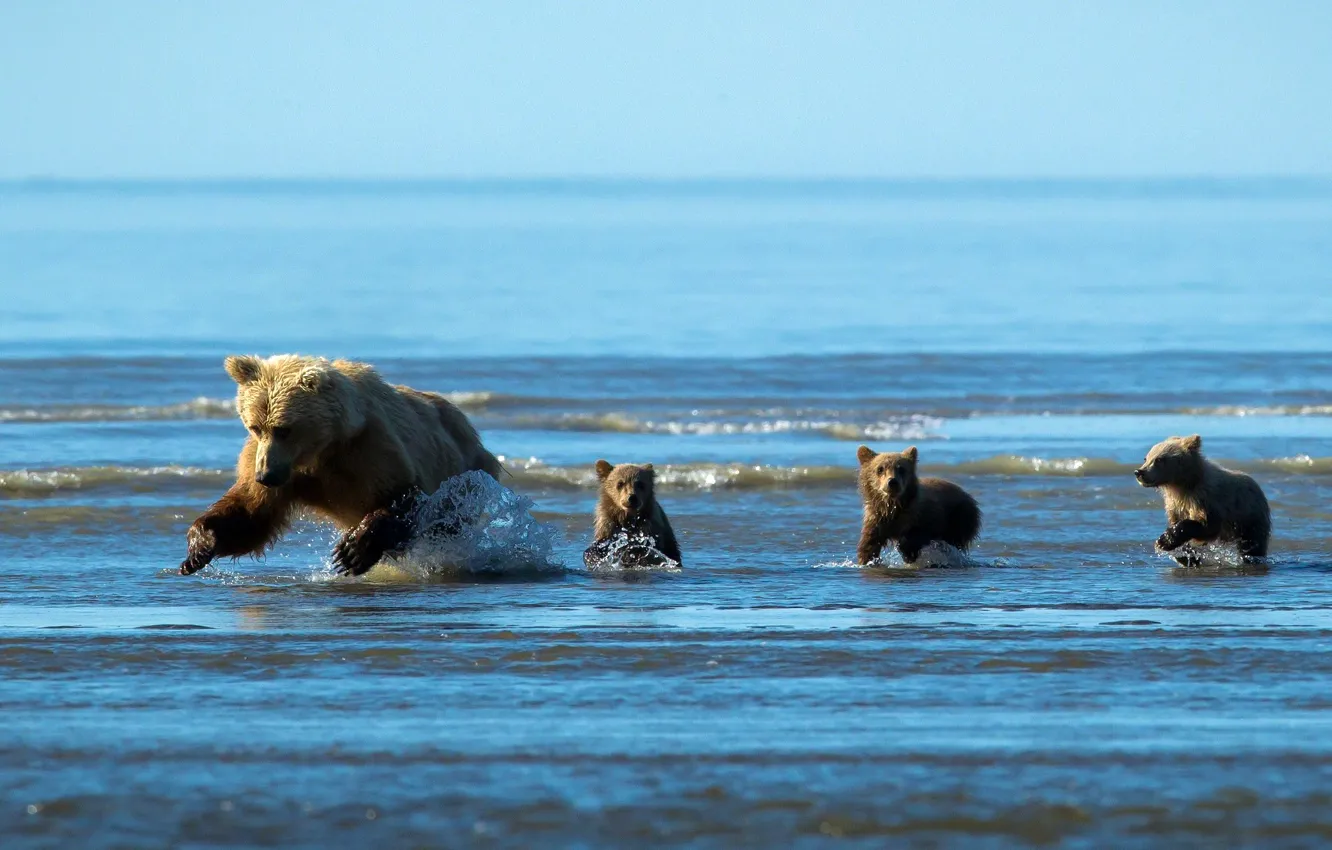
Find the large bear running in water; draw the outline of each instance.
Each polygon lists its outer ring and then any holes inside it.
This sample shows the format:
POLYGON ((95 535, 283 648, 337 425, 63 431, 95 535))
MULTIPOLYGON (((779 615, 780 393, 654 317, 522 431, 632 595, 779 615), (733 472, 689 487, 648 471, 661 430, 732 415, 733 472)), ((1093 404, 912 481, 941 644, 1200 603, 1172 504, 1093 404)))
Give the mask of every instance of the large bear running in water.
POLYGON ((188 553, 179 570, 183 575, 197 572, 216 558, 260 554, 277 540, 299 508, 309 509, 345 530, 332 555, 338 571, 358 575, 408 542, 412 530, 406 515, 416 494, 433 492, 447 479, 473 469, 498 477, 501 467, 462 412, 441 395, 388 384, 368 364, 295 355, 280 355, 262 359, 251 356, 227 357, 224 368, 238 385, 237 410, 250 433, 238 459, 236 484, 191 525, 188 534, 188 553))

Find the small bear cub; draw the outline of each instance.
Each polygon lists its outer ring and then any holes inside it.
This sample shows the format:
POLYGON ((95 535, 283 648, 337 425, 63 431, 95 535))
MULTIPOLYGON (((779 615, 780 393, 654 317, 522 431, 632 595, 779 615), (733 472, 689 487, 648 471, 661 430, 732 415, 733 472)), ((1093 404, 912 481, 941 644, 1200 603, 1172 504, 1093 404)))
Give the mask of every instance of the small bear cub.
POLYGON ((1184 551, 1174 556, 1179 563, 1189 565, 1196 563, 1196 553, 1188 543, 1203 544, 1213 541, 1233 542, 1244 559, 1263 558, 1267 553, 1271 527, 1270 508, 1261 487, 1247 474, 1225 469, 1207 460, 1202 454, 1202 438, 1197 434, 1187 437, 1172 437, 1154 446, 1148 453, 1144 464, 1133 473, 1141 486, 1161 489, 1168 526, 1155 543, 1159 551, 1174 552, 1184 547, 1184 551))
POLYGON ((864 504, 864 521, 857 554, 857 564, 866 565, 877 559, 886 543, 894 542, 905 564, 915 563, 925 545, 939 540, 965 552, 980 531, 982 519, 981 512, 975 500, 957 484, 937 478, 917 478, 918 451, 913 445, 900 453, 878 453, 863 444, 857 451, 859 463, 859 488, 864 504))
POLYGON ((630 538, 630 545, 620 554, 619 561, 626 566, 642 566, 661 561, 645 551, 641 545, 633 545, 632 538, 640 536, 650 539, 653 550, 681 564, 681 553, 667 515, 656 499, 654 491, 654 469, 652 464, 637 465, 627 464, 613 465, 602 458, 595 463, 595 472, 600 483, 599 498, 594 519, 594 542, 584 553, 584 564, 591 566, 605 559, 621 536, 630 538))

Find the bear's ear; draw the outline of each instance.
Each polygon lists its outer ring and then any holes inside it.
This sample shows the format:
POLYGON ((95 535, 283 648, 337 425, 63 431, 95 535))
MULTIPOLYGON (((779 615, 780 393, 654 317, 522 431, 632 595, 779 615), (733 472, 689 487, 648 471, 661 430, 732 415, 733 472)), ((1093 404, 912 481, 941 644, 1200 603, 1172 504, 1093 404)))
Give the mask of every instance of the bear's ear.
POLYGON ((241 355, 237 356, 228 356, 224 361, 224 368, 231 378, 240 386, 257 380, 260 374, 261 363, 258 357, 250 355, 241 355))
POLYGON ((857 458, 859 463, 863 466, 876 456, 876 452, 866 445, 861 445, 857 451, 857 458))
POLYGON ((308 369, 300 375, 299 382, 300 387, 309 392, 317 392, 329 386, 331 382, 331 377, 323 371, 318 369, 308 369))
POLYGON ((918 459, 918 451, 916 446, 910 446, 902 453, 905 458, 914 464, 918 459))
POLYGON ((1200 435, 1194 434, 1184 439, 1183 443, 1186 450, 1196 453, 1200 451, 1202 447, 1202 439, 1200 435))
POLYGON ((613 465, 603 459, 598 459, 595 464, 595 470, 597 477, 600 481, 604 481, 609 475, 613 469, 613 465))
POLYGON ((655 473, 653 464, 650 463, 642 465, 641 469, 647 476, 648 480, 653 481, 655 480, 655 473))

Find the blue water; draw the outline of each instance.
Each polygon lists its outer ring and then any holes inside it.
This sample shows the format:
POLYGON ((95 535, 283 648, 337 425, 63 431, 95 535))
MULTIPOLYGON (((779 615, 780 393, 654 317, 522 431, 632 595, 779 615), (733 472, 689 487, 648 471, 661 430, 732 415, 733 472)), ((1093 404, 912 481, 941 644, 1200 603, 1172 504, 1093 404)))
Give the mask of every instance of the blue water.
POLYGON ((15 184, 0 188, 0 268, 8 302, 0 342, 7 353, 192 354, 237 348, 335 350, 360 356, 586 354, 761 356, 791 353, 961 351, 1325 350, 1332 317, 1327 261, 1332 220, 1332 182, 1181 183, 851 184, 348 184, 50 187, 15 184))
POLYGON ((434 846, 818 845, 1317 846, 1330 839, 1332 625, 1332 182, 1181 182, 825 183, 12 184, 0 187, 0 733, 0 830, 5 846, 434 846), (438 572, 427 549, 354 580, 334 579, 327 560, 335 530, 303 521, 262 561, 219 562, 192 579, 176 575, 188 523, 227 487, 243 436, 220 359, 227 353, 289 351, 371 360, 389 380, 452 394, 508 468, 508 496, 486 504, 493 522, 529 499, 534 546, 559 570, 534 570, 498 523, 473 541, 501 546, 497 570, 438 572), (1151 551, 1164 523, 1159 498, 1130 475, 1154 441, 1197 431, 1210 457, 1256 476, 1274 507, 1272 558, 1245 568, 1218 551, 1203 569, 1182 569, 1151 551), (919 448, 924 471, 955 479, 978 498, 987 519, 971 560, 920 569, 852 566, 860 509, 853 469, 857 445, 919 448), (586 572, 595 459, 652 462, 685 556, 681 570, 586 572))

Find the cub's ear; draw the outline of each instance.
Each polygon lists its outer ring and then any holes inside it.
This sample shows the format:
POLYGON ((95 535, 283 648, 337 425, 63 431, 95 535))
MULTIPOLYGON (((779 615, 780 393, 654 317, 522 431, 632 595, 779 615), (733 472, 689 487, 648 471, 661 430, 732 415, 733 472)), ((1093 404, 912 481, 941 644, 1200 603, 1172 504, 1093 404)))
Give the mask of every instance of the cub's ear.
POLYGON ((641 469, 646 475, 648 480, 655 483, 655 472, 653 464, 649 463, 643 465, 641 469))
POLYGON ((643 464, 642 469, 649 473, 654 473, 654 468, 653 463, 643 464))
POLYGON ((916 446, 910 446, 901 454, 912 463, 916 463, 918 459, 918 451, 916 446))
POLYGON ((224 361, 224 368, 231 378, 240 386, 257 380, 260 374, 261 363, 258 357, 250 355, 240 355, 236 356, 228 356, 224 361))
POLYGON ((1184 447, 1191 452, 1199 452, 1202 447, 1202 439, 1200 435, 1194 434, 1184 439, 1184 447))
POLYGON ((857 457, 858 461, 862 466, 869 462, 876 456, 876 452, 866 445, 861 445, 857 451, 857 457))
POLYGON ((595 464, 595 470, 598 480, 603 481, 607 478, 613 469, 613 465, 603 459, 598 459, 595 464))

